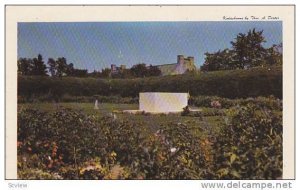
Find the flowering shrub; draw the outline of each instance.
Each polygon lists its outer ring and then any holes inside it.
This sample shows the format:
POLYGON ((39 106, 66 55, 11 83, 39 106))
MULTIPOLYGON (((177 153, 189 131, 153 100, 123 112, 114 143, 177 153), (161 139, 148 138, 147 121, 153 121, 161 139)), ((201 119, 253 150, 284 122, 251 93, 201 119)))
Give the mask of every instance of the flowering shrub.
POLYGON ((211 103, 211 107, 220 109, 221 107, 221 105, 219 101, 212 101, 211 103))
POLYGON ((275 179, 283 177, 282 176, 282 117, 275 114, 269 110, 249 103, 247 106, 238 108, 235 113, 233 113, 231 122, 229 122, 223 127, 221 132, 217 135, 216 140, 213 145, 213 149, 215 150, 213 167, 215 171, 215 178, 220 179, 275 179))
POLYGON ((147 128, 139 124, 134 124, 123 121, 115 120, 111 118, 91 116, 69 109, 64 109, 51 113, 46 113, 30 109, 25 110, 21 109, 18 115, 18 139, 19 177, 27 177, 21 172, 37 169, 53 174, 57 173, 65 179, 109 179, 113 177, 112 169, 119 165, 122 169, 122 174, 117 178, 156 179, 198 179, 203 177, 201 171, 205 164, 205 159, 201 149, 199 136, 194 134, 198 129, 192 129, 184 124, 171 124, 167 126, 162 126, 158 133, 151 133, 147 128), (34 155, 29 157, 23 158, 26 155, 34 155))
MULTIPOLYGON (((59 168, 73 165, 76 171, 83 163, 96 157, 100 157, 99 163, 104 163, 108 167, 114 164, 114 161, 110 155, 114 146, 109 144, 114 142, 109 134, 108 126, 112 126, 117 125, 111 118, 102 118, 100 122, 98 120, 95 116, 88 116, 82 113, 68 109, 64 109, 51 113, 46 113, 30 109, 25 110, 20 110, 18 116, 18 155, 21 157, 28 154, 35 155, 37 162, 40 166, 32 165, 28 166, 42 168, 50 172, 57 172, 59 168)), ((22 165, 26 164, 31 161, 28 159, 25 161, 21 159, 22 165)), ((78 178, 77 170, 74 175, 76 174, 78 178)))
POLYGON ((18 177, 22 179, 275 179, 282 176, 282 118, 266 108, 250 104, 246 106, 236 108, 237 110, 230 114, 223 112, 222 117, 227 119, 227 123, 220 127, 221 133, 209 133, 201 126, 192 127, 184 123, 170 123, 160 127, 155 133, 140 123, 120 120, 117 118, 88 115, 82 112, 69 109, 63 109, 52 112, 43 112, 31 109, 19 109, 18 114, 18 177))

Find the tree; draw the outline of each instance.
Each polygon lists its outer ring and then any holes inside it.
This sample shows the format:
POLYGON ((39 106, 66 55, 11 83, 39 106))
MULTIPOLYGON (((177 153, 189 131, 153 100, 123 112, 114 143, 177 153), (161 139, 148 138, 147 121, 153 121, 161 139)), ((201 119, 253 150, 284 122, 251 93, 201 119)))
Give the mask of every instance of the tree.
POLYGON ((66 68, 65 72, 66 76, 76 76, 75 69, 73 63, 69 63, 71 64, 66 64, 66 68))
POLYGON ((104 70, 103 68, 100 76, 102 78, 106 78, 110 77, 111 71, 111 69, 105 68, 104 70))
POLYGON ((93 77, 98 78, 96 77, 101 77, 101 72, 99 71, 94 70, 93 72, 89 73, 88 74, 89 77, 93 77))
POLYGON ((261 31, 256 31, 255 28, 251 30, 249 30, 247 34, 239 33, 237 37, 236 36, 235 41, 231 41, 232 47, 235 53, 235 62, 238 68, 243 68, 246 66, 250 66, 250 67, 259 65, 263 61, 264 57, 266 51, 262 44, 266 41, 263 35, 263 30, 261 31))
POLYGON ((266 50, 266 56, 265 60, 266 64, 271 65, 282 65, 282 42, 281 44, 275 45, 275 44, 271 47, 267 49, 266 50))
POLYGON ((41 54, 39 54, 37 58, 33 58, 31 73, 33 75, 39 75, 46 76, 47 74, 47 69, 46 65, 45 65, 41 54))
POLYGON ((161 70, 156 66, 154 66, 150 65, 149 67, 148 74, 149 72, 149 76, 160 76, 161 74, 161 70))
POLYGON ((123 70, 122 70, 121 74, 121 78, 133 78, 133 75, 131 69, 125 69, 123 70))
POLYGON ((148 70, 146 66, 147 65, 143 63, 139 63, 139 64, 134 65, 131 69, 132 72, 135 77, 146 77, 147 75, 148 70))
POLYGON ((67 68, 68 67, 67 63, 66 58, 62 57, 60 58, 59 58, 56 60, 57 68, 56 76, 60 77, 65 76, 66 76, 67 68))
POLYGON ((57 65, 56 61, 52 58, 49 58, 47 63, 48 65, 49 71, 51 75, 52 76, 56 76, 57 72, 57 65))
POLYGON ((31 71, 32 61, 31 59, 23 58, 19 58, 17 62, 18 66, 18 73, 22 75, 30 75, 31 71))
POLYGON ((205 63, 201 66, 201 70, 208 71, 220 70, 235 69, 240 68, 242 69, 246 67, 254 67, 266 64, 272 65, 277 64, 282 64, 282 44, 276 45, 271 46, 273 47, 267 48, 263 47, 263 45, 266 41, 263 35, 263 31, 256 31, 254 27, 254 29, 250 30, 245 34, 241 33, 238 34, 234 41, 231 41, 232 49, 228 49, 220 50, 214 53, 205 53, 205 63))
POLYGON ((88 73, 86 69, 73 69, 72 71, 72 75, 68 75, 68 76, 81 77, 87 77, 88 75, 88 73))
POLYGON ((18 67, 18 72, 22 75, 38 75, 47 76, 47 68, 43 61, 43 58, 41 54, 39 54, 37 58, 30 59, 24 58, 19 58, 18 63, 17 61, 18 67))
POLYGON ((51 74, 51 76, 56 76, 60 77, 65 76, 73 76, 74 74, 74 67, 73 63, 67 64, 67 62, 66 58, 62 57, 60 59, 59 57, 56 61, 52 58, 50 58, 48 59, 49 71, 51 74))
POLYGON ((223 49, 225 50, 220 50, 214 53, 210 53, 206 52, 205 55, 205 62, 203 66, 202 65, 201 70, 209 71, 222 70, 235 69, 235 66, 233 60, 234 53, 233 51, 228 49, 223 49))

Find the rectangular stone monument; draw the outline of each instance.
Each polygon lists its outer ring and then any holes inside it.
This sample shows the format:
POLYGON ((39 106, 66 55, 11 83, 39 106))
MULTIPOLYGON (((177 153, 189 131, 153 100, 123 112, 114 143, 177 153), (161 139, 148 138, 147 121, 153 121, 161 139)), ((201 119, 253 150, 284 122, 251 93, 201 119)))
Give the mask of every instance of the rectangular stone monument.
POLYGON ((184 110, 182 109, 188 105, 188 93, 179 93, 159 92, 142 92, 144 93, 139 93, 139 110, 151 113, 165 113, 180 112, 184 110))

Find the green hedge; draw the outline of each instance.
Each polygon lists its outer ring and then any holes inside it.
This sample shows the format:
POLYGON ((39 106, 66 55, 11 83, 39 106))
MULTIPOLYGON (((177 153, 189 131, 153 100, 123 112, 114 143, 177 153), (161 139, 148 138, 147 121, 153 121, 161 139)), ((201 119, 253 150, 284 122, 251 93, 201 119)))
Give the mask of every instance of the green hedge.
POLYGON ((273 67, 269 69, 265 68, 256 68, 248 70, 219 71, 195 74, 189 74, 173 76, 156 77, 129 79, 107 79, 85 78, 66 77, 60 78, 56 78, 37 76, 18 76, 18 95, 26 99, 42 96, 47 96, 55 100, 59 100, 63 95, 78 96, 92 96, 96 94, 102 96, 138 97, 139 92, 189 92, 193 96, 198 96, 202 95, 211 96, 217 96, 227 98, 242 98, 262 96, 268 96, 272 95, 278 98, 282 98, 282 67, 273 67))
POLYGON ((215 96, 198 96, 196 97, 190 97, 189 101, 189 105, 200 107, 212 107, 211 102, 215 101, 219 102, 222 108, 224 108, 228 109, 234 106, 246 106, 250 103, 254 104, 258 106, 267 108, 271 110, 278 110, 282 111, 283 107, 282 102, 283 101, 273 96, 263 97, 250 98, 238 99, 233 99, 223 98, 215 96))

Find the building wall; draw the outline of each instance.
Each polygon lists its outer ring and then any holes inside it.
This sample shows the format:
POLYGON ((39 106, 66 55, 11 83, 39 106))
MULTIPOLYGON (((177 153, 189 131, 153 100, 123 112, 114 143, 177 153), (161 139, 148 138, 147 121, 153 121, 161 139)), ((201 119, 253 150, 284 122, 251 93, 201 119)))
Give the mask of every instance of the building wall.
POLYGON ((185 63, 185 59, 183 55, 178 55, 177 58, 177 64, 180 65, 184 65, 185 63))
POLYGON ((185 64, 188 71, 192 71, 196 70, 196 67, 194 63, 194 57, 189 56, 189 58, 188 56, 185 60, 185 64))
POLYGON ((188 56, 190 57, 185 58, 183 55, 179 55, 178 54, 177 59, 176 69, 175 69, 173 74, 183 74, 187 71, 192 71, 196 70, 196 66, 194 64, 194 57, 188 56))
MULTIPOLYGON (((186 58, 185 59, 184 55, 178 55, 177 58, 177 62, 172 64, 168 64, 158 65, 157 66, 161 71, 162 72, 162 76, 168 75, 172 75, 183 74, 187 71, 195 71, 196 69, 196 67, 194 63, 194 57, 190 56, 186 58)), ((111 67, 111 74, 116 74, 126 69, 126 65, 122 65, 119 67, 118 67, 114 64, 112 64, 111 67)))
POLYGON ((115 64, 111 64, 111 73, 113 73, 117 72, 117 68, 115 64))
POLYGON ((114 64, 111 64, 111 74, 116 74, 121 72, 125 70, 126 69, 126 65, 120 65, 120 67, 118 67, 114 64))
POLYGON ((126 65, 121 65, 120 68, 120 70, 125 70, 126 69, 126 65))

